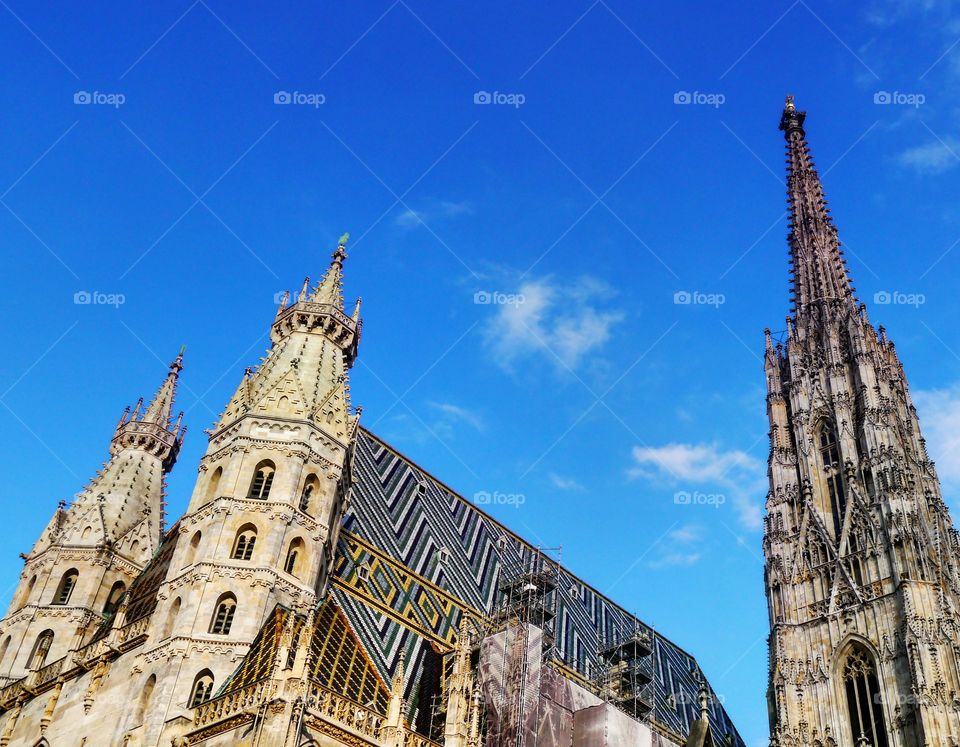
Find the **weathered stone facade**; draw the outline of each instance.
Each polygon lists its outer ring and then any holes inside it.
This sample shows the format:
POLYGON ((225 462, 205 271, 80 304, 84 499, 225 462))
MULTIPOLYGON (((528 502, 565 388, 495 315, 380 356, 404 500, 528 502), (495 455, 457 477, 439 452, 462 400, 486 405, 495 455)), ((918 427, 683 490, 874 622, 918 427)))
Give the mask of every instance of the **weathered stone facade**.
POLYGON ((805 138, 804 117, 789 98, 779 126, 786 136, 794 308, 781 342, 766 331, 767 406, 770 426, 769 491, 765 524, 766 584, 771 625, 769 702, 772 744, 781 747, 946 747, 960 742, 960 548, 933 464, 928 456, 901 362, 883 328, 872 327, 865 306, 857 301, 805 138))

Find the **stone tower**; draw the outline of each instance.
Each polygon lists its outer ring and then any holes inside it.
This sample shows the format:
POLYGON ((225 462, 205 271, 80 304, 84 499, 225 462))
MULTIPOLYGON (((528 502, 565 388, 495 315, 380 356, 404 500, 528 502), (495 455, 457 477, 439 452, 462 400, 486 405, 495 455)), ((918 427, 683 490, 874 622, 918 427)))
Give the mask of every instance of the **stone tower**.
POLYGON ((786 138, 793 306, 783 341, 775 342, 767 329, 765 364, 771 449, 764 543, 766 588, 771 626, 768 700, 772 745, 779 747, 823 746, 858 747, 937 747, 960 744, 960 574, 960 546, 921 433, 901 363, 883 328, 870 325, 865 306, 857 300, 806 140, 803 112, 797 111, 790 96, 779 124, 786 138))
POLYGON ((328 583, 337 537, 349 494, 351 459, 360 416, 351 412, 348 371, 356 359, 361 325, 359 300, 351 316, 345 313, 342 286, 347 235, 343 236, 321 281, 311 290, 308 277, 292 305, 285 295, 271 327, 271 346, 257 368, 248 368, 217 423, 208 431, 209 441, 187 511, 174 528, 176 536, 149 626, 149 643, 138 659, 141 676, 154 693, 153 702, 168 704, 146 717, 141 739, 154 743, 164 724, 187 713, 190 706, 226 682, 277 605, 305 614, 316 606, 328 583))
POLYGON ((142 398, 131 412, 128 406, 117 425, 110 446, 110 458, 68 509, 62 503, 25 560, 19 583, 3 626, 6 635, 0 645, 0 673, 7 682, 58 658, 77 646, 103 619, 114 615, 126 590, 156 551, 161 535, 164 477, 175 463, 186 429, 181 427, 182 412, 174 424, 171 418, 178 376, 183 366, 182 351, 170 366, 169 373, 145 410, 142 398))

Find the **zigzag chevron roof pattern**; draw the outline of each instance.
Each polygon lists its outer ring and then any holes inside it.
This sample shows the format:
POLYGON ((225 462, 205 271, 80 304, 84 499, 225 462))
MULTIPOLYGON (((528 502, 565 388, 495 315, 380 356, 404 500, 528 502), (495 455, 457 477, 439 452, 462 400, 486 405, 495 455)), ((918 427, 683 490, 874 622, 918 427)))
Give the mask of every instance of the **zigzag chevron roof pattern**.
MULTIPOLYGON (((385 680, 391 680, 401 650, 406 653, 407 671, 415 674, 408 684, 408 702, 416 703, 420 692, 420 673, 429 668, 441 643, 458 626, 460 611, 444 605, 445 598, 458 598, 461 607, 490 615, 499 601, 499 577, 504 561, 513 562, 538 550, 364 429, 358 435, 354 466, 355 484, 338 555, 334 594, 385 680), (357 583, 358 566, 366 565, 370 578, 365 584, 357 583), (435 635, 428 637, 415 630, 429 627, 435 635)), ((596 676, 601 665, 596 653, 602 645, 641 629, 653 637, 655 664, 653 721, 685 737, 699 714, 698 694, 700 670, 693 657, 561 567, 556 624, 556 648, 564 663, 586 677, 596 676)), ((714 697, 710 716, 714 734, 732 737, 731 745, 743 747, 743 742, 721 704, 714 697)))

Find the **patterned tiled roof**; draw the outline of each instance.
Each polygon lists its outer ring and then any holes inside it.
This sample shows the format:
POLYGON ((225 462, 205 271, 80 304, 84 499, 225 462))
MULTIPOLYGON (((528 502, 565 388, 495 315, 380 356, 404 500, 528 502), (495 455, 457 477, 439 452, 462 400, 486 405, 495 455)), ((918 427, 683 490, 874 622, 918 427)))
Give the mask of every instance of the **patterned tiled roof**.
MULTIPOLYGON (((492 614, 499 601, 501 568, 537 553, 537 549, 366 430, 359 431, 354 466, 355 484, 337 555, 334 594, 384 680, 390 682, 402 650, 406 654, 409 702, 416 702, 429 685, 423 681, 435 667, 436 650, 448 650, 454 641, 461 617, 480 618, 492 614)), ((699 717, 698 691, 702 674, 694 657, 561 567, 555 620, 557 653, 565 665, 587 678, 598 675, 602 665, 596 653, 603 645, 638 631, 649 635, 653 643, 654 671, 652 720, 685 738, 699 717)), ((713 733, 739 747, 744 744, 723 707, 714 697, 709 714, 713 733)), ((418 718, 416 713, 407 713, 412 723, 418 718)))

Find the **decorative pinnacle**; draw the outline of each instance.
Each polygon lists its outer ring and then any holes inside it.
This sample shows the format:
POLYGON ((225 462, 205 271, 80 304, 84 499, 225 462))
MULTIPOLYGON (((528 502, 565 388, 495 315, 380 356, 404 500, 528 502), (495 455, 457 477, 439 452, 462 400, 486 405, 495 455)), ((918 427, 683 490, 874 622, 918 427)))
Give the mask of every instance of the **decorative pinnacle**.
POLYGON ((344 232, 339 239, 337 247, 332 256, 334 263, 340 264, 342 265, 343 260, 347 258, 346 245, 350 236, 348 232, 344 232))
POLYGON ((798 111, 796 109, 793 95, 787 95, 779 127, 788 136, 793 131, 798 131, 802 134, 804 133, 803 124, 806 116, 806 112, 798 111))

